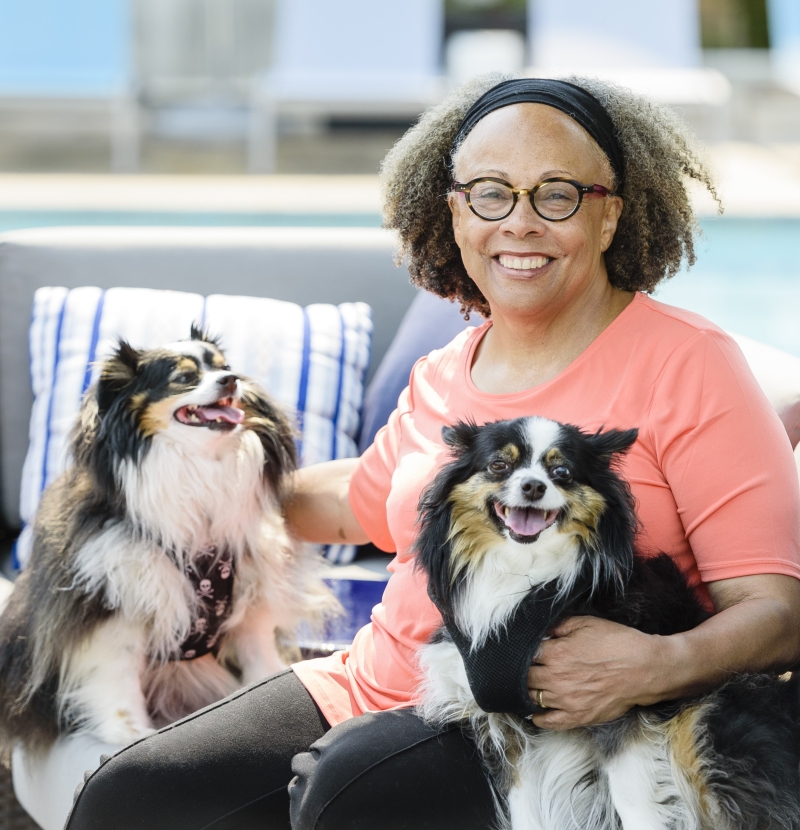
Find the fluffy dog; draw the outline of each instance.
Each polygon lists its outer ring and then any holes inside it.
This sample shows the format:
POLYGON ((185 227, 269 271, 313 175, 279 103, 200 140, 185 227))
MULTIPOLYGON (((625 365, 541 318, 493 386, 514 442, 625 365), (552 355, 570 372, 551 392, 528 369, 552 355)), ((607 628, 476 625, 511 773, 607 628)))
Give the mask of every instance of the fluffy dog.
POLYGON ((152 351, 138 351, 123 341, 103 366, 97 384, 87 394, 71 439, 72 466, 45 491, 35 521, 31 564, 19 578, 0 622, 0 740, 6 754, 19 741, 32 751, 48 747, 59 734, 84 730, 111 744, 125 744, 286 666, 282 657, 291 655, 294 631, 303 619, 316 626, 336 611, 337 604, 321 579, 321 564, 313 553, 290 542, 280 510, 282 481, 297 465, 292 425, 256 384, 233 374, 215 340, 193 327, 191 339, 152 351))
POLYGON ((737 677, 714 692, 691 699, 635 709, 611 723, 561 732, 536 729, 528 717, 536 711, 525 685, 526 668, 548 628, 569 615, 593 615, 664 636, 692 628, 708 617, 668 555, 646 558, 634 555, 635 515, 630 490, 614 469, 614 461, 634 443, 637 430, 585 433, 575 427, 535 417, 481 426, 462 422, 442 432, 454 455, 422 497, 417 549, 419 566, 426 572, 431 596, 447 623, 419 653, 423 676, 419 710, 432 723, 462 721, 473 733, 497 785, 500 822, 517 830, 747 830, 800 828, 800 762, 797 684, 765 676, 737 677))

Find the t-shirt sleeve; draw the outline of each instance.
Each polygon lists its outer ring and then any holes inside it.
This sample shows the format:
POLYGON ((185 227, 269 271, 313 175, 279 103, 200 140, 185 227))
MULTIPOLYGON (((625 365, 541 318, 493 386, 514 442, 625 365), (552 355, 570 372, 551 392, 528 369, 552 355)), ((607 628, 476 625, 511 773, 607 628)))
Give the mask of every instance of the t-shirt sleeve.
POLYGON ((702 330, 677 349, 669 359, 654 390, 649 422, 654 453, 675 499, 684 529, 704 582, 765 573, 778 573, 800 578, 800 488, 789 439, 779 419, 759 387, 737 345, 721 331, 702 330))
MULTIPOLYGON (((351 478, 349 489, 349 502, 358 521, 372 543, 385 552, 396 552, 396 546, 388 527, 386 507, 391 488, 392 479, 397 463, 401 438, 402 420, 412 409, 412 394, 410 385, 400 394, 397 407, 390 416, 387 424, 378 431, 371 446, 365 450, 351 478)), ((413 381, 418 363, 411 372, 411 385, 413 381)))

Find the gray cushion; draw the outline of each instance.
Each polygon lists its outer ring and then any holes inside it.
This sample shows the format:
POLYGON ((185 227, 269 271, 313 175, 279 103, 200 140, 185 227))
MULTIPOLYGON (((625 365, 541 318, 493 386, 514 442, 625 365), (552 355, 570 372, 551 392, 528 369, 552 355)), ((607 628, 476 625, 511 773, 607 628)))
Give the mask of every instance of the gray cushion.
POLYGON ((393 259, 395 240, 387 230, 360 228, 131 228, 91 227, 29 230, 0 234, 0 476, 2 516, 11 527, 19 526, 19 485, 26 448, 31 404, 27 336, 34 291, 44 285, 58 285, 70 288, 85 285, 165 288, 206 294, 219 293, 269 297, 298 303, 364 301, 373 308, 374 331, 372 367, 377 366, 415 294, 406 270, 396 268, 393 259))

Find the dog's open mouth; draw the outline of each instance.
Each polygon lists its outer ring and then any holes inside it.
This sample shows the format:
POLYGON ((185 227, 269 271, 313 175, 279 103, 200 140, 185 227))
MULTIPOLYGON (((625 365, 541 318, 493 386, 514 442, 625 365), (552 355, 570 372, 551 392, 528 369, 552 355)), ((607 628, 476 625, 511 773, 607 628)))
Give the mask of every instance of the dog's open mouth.
POLYGON ((174 417, 181 423, 190 426, 229 430, 243 422, 245 415, 243 410, 234 405, 234 399, 229 397, 218 400, 216 403, 205 405, 195 405, 185 406, 177 410, 174 417))
POLYGON ((509 531, 509 535, 513 540, 525 544, 535 542, 538 538, 540 533, 555 522, 559 511, 555 509, 547 511, 529 507, 510 507, 495 501, 494 506, 495 512, 501 521, 509 531))

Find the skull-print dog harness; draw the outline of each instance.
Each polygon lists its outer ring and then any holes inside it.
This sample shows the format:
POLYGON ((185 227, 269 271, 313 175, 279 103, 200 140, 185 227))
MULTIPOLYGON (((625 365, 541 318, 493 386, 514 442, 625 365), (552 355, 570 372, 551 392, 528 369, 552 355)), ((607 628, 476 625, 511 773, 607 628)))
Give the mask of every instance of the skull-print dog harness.
POLYGON ((201 550, 190 560, 186 562, 184 573, 191 582, 198 600, 198 610, 190 635, 179 647, 179 660, 191 660, 209 653, 216 654, 220 633, 219 629, 231 612, 234 577, 234 566, 231 552, 226 550, 221 553, 212 545, 201 550))

